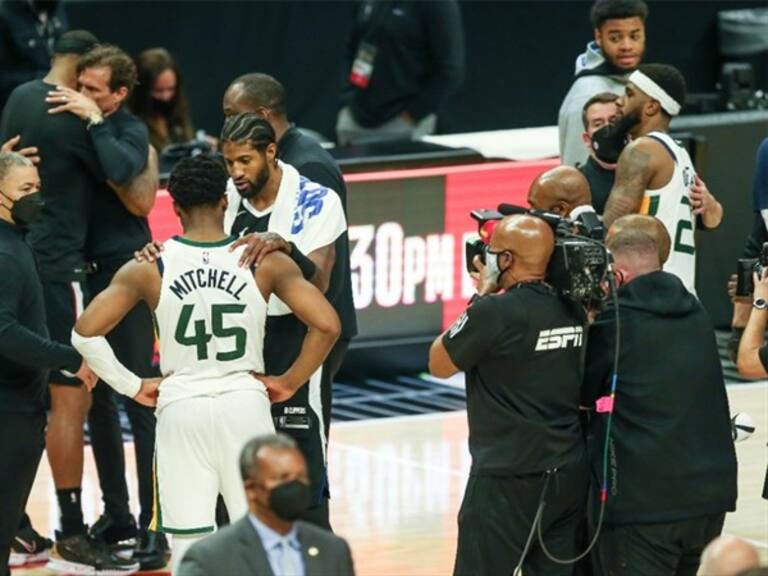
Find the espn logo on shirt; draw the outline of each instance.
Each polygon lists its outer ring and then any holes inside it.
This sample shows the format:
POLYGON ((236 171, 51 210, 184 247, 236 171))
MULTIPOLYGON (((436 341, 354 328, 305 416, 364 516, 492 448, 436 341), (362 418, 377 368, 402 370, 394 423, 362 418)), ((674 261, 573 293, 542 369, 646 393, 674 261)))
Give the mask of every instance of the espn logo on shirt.
POLYGON ((561 349, 565 349, 569 347, 576 348, 581 347, 583 339, 583 326, 570 326, 540 331, 535 349, 535 351, 543 351, 561 349))

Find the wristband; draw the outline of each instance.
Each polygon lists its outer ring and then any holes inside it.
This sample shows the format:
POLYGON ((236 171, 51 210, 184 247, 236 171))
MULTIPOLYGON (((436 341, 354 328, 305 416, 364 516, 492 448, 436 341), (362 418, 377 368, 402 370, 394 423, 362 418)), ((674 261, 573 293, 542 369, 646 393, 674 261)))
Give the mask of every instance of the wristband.
POLYGON ((141 389, 142 379, 134 374, 118 361, 111 347, 103 336, 93 337, 83 337, 73 330, 71 340, 74 347, 83 357, 92 370, 103 380, 119 393, 123 394, 132 398, 136 396, 141 389))
POLYGON ((303 277, 307 280, 311 280, 314 276, 316 272, 316 266, 314 262, 301 252, 293 242, 288 242, 291 247, 290 257, 298 266, 302 273, 303 277))

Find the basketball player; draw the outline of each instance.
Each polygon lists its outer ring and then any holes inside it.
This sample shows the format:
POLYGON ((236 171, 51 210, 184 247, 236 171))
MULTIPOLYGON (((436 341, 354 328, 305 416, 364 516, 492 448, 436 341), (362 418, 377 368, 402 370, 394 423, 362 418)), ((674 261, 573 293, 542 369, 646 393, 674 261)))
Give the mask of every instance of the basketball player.
POLYGON ((604 215, 605 227, 609 228, 615 220, 626 214, 639 213, 657 217, 664 225, 672 240, 672 250, 664 270, 677 275, 689 291, 695 294, 695 247, 694 230, 697 216, 704 228, 711 229, 720 225, 723 213, 722 205, 710 194, 705 184, 697 175, 687 151, 668 135, 670 120, 679 113, 686 96, 685 80, 676 68, 661 64, 645 64, 631 74, 624 95, 618 100, 620 121, 628 125, 632 142, 624 149, 617 164, 615 182, 607 203, 604 215))
POLYGON ((269 401, 286 401, 323 362, 339 333, 339 319, 320 291, 304 279, 300 270, 283 252, 265 256, 255 271, 237 266, 241 251, 228 250, 234 239, 223 231, 227 175, 221 163, 209 157, 200 156, 180 162, 171 175, 168 188, 185 233, 165 243, 164 256, 155 263, 130 261, 117 272, 109 287, 94 299, 74 328, 71 340, 84 357, 94 360, 93 370, 116 390, 146 405, 157 404, 156 493, 159 499, 152 528, 174 535, 174 568, 179 564, 185 550, 205 533, 213 531, 216 496, 221 493, 230 512, 238 518, 248 512, 237 467, 237 455, 247 440, 255 435, 274 432, 269 401), (141 379, 119 363, 104 337, 139 301, 145 301, 155 313, 160 342, 161 369, 164 379, 141 379), (290 367, 279 376, 264 376, 262 351, 268 298, 274 292, 309 328, 300 353, 290 367))

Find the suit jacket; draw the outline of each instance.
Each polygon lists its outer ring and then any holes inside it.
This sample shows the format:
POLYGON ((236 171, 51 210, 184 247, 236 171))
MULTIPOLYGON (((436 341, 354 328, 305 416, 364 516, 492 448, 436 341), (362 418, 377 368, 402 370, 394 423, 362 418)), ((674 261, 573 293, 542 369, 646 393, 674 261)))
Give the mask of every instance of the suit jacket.
MULTIPOLYGON (((224 528, 194 544, 185 554, 180 565, 177 576, 201 576, 205 575, 226 576, 280 576, 273 573, 265 550, 258 534, 248 518, 245 517, 237 522, 224 528)), ((354 569, 350 549, 345 540, 329 532, 298 520, 298 532, 297 536, 301 546, 306 576, 354 576, 354 569)))

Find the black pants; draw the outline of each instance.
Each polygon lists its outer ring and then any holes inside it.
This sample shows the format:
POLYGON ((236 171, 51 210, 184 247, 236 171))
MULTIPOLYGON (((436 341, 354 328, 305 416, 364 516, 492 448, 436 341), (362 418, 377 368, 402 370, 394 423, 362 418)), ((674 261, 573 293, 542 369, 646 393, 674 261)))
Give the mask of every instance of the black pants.
POLYGON ((45 433, 46 417, 44 413, 0 413, 0 460, 2 467, 0 474, 0 575, 5 575, 8 570, 8 562, 11 545, 17 533, 45 445, 45 433))
MULTIPOLYGON (((546 480, 543 474, 511 477, 470 476, 459 514, 458 549, 453 573, 458 576, 510 576, 519 562, 532 528, 546 480)), ((588 479, 587 465, 583 462, 552 472, 546 491, 542 525, 544 543, 548 551, 556 557, 565 559, 577 556, 577 534, 584 512, 588 479)), ((523 573, 527 576, 556 576, 572 574, 573 566, 556 564, 547 558, 535 536, 523 564, 523 573)))
POLYGON ((698 570, 702 551, 710 541, 720 535, 724 523, 725 513, 711 515, 670 523, 603 526, 594 554, 598 560, 600 572, 605 576, 695 576, 698 570))
MULTIPOLYGON (((117 398, 117 394, 105 382, 99 382, 93 392, 93 402, 88 419, 94 456, 106 512, 118 522, 126 522, 130 519, 129 498, 125 475, 125 461, 117 398)), ((117 357, 129 370, 142 377, 154 376, 157 372, 152 363, 154 347, 154 329, 151 313, 146 304, 141 302, 111 331, 107 338, 117 357)), ((142 527, 148 527, 152 517, 153 495, 152 471, 155 437, 155 418, 153 409, 141 405, 126 397, 122 399, 133 432, 141 510, 139 521, 142 527)), ((89 278, 89 289, 94 296, 109 285, 113 273, 100 272, 89 278)))

